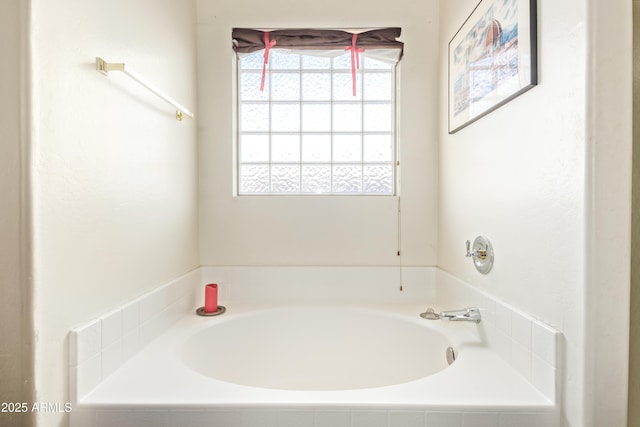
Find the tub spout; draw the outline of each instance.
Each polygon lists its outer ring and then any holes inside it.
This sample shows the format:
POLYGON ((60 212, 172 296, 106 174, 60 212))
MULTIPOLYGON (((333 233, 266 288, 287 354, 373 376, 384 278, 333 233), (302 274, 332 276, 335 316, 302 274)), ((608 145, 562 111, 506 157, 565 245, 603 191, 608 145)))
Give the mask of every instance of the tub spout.
POLYGON ((480 310, 476 307, 470 307, 460 310, 444 311, 440 313, 440 319, 446 321, 468 321, 478 323, 481 321, 481 315, 480 310))

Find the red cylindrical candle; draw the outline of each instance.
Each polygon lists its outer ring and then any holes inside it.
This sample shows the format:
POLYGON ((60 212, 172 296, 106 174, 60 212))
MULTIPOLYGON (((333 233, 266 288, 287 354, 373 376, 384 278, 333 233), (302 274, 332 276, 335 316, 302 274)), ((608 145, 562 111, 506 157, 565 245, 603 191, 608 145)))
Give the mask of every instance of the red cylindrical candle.
POLYGON ((205 298, 204 313, 212 313, 218 311, 218 293, 217 284, 207 284, 205 287, 205 298))

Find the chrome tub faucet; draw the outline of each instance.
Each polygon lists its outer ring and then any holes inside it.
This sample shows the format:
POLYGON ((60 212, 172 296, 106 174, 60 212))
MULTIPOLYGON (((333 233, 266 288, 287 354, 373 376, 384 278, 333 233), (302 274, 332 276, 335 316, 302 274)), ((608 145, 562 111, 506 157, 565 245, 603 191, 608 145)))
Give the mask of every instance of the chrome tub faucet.
POLYGON ((480 309, 476 307, 470 307, 464 309, 458 310, 444 311, 440 312, 439 316, 440 320, 447 321, 466 321, 478 323, 481 321, 481 316, 480 309))

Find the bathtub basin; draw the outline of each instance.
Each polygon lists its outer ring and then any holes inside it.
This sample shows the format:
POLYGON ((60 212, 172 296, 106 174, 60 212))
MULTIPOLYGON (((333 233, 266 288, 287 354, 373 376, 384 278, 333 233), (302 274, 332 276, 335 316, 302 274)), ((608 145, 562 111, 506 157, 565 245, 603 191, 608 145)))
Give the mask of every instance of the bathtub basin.
POLYGON ((196 372, 215 379, 241 385, 284 390, 345 390, 378 387, 404 383, 427 377, 448 367, 445 350, 453 344, 442 334, 435 330, 380 311, 358 309, 305 307, 260 311, 250 316, 238 317, 226 322, 212 322, 211 326, 193 335, 184 343, 182 355, 185 364, 196 372))

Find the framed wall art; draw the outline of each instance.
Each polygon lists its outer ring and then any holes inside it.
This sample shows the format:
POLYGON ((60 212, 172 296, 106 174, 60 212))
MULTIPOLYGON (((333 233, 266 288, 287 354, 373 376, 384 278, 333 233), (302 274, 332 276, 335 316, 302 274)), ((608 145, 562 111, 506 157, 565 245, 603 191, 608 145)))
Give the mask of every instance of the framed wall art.
POLYGON ((537 69, 537 9, 536 0, 481 0, 468 18, 449 43, 449 134, 454 133, 465 127, 535 86, 538 82, 537 69))

